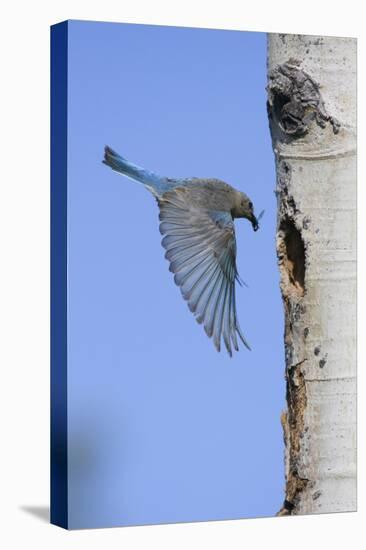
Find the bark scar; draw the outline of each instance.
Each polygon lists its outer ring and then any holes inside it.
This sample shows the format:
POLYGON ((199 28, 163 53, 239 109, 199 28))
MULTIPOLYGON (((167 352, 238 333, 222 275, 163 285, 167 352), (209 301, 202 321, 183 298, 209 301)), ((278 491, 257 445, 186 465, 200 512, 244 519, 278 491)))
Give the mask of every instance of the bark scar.
POLYGON ((291 58, 286 63, 276 66, 269 74, 269 80, 267 88, 268 94, 268 100, 267 105, 269 118, 275 120, 276 124, 284 136, 295 138, 301 137, 308 132, 314 119, 320 127, 325 128, 326 124, 330 123, 335 134, 339 133, 340 124, 336 119, 328 114, 325 108, 324 102, 319 90, 319 84, 307 73, 299 68, 300 62, 291 58))
POLYGON ((305 244, 302 234, 302 228, 299 228, 296 221, 300 212, 290 190, 291 174, 291 166, 285 161, 280 161, 277 166, 278 175, 277 184, 277 196, 279 201, 280 223, 277 232, 277 253, 281 277, 281 288, 284 296, 297 298, 301 298, 305 293, 305 278, 306 256, 305 244))
POLYGON ((281 221, 277 237, 278 241, 277 247, 281 270, 283 274, 282 282, 287 284, 288 288, 288 292, 300 298, 304 295, 305 289, 305 245, 301 233, 297 228, 293 220, 289 218, 281 221))
POLYGON ((285 313, 285 349, 286 371, 286 389, 287 411, 282 414, 281 419, 284 434, 286 463, 286 494, 284 503, 277 515, 291 515, 296 514, 302 491, 306 488, 309 482, 301 473, 301 466, 300 462, 302 442, 306 433, 305 420, 305 412, 307 404, 307 391, 304 364, 307 360, 305 353, 305 340, 308 333, 304 318, 306 310, 303 300, 306 290, 306 270, 307 252, 303 232, 302 215, 299 207, 291 191, 292 170, 290 165, 284 160, 277 159, 277 191, 278 206, 277 251, 280 273, 280 283, 285 313))
POLYGON ((306 359, 288 368, 286 372, 288 410, 282 414, 281 419, 284 435, 285 445, 287 450, 290 467, 286 473, 286 497, 283 505, 277 515, 279 516, 296 514, 296 509, 300 499, 301 493, 307 486, 310 480, 301 476, 299 472, 299 460, 301 453, 301 442, 305 430, 304 421, 304 414, 306 407, 307 401, 305 376, 301 368, 306 359))

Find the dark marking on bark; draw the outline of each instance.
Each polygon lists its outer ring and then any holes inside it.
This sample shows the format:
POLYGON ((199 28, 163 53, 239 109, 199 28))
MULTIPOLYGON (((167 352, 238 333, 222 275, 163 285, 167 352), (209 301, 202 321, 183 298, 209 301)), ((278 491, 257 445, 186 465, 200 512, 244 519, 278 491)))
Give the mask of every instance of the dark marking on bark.
POLYGON ((303 224, 303 229, 307 230, 307 228, 308 230, 311 222, 311 219, 309 217, 305 217, 303 220, 302 226, 303 224))
POLYGON ((278 209, 280 214, 280 218, 289 217, 294 219, 297 214, 300 214, 300 210, 298 209, 294 199, 290 191, 290 186, 292 175, 291 165, 284 160, 282 160, 277 163, 277 184, 276 195, 279 202, 278 209))
POLYGON ((310 328, 306 327, 304 329, 304 338, 306 339, 308 337, 309 333, 309 329, 310 328))
POLYGON ((296 507, 300 498, 300 494, 308 484, 309 480, 300 475, 298 466, 301 450, 301 440, 303 439, 305 431, 304 422, 304 414, 307 400, 305 378, 302 370, 302 366, 305 360, 288 368, 287 367, 286 378, 287 385, 286 396, 288 405, 287 420, 287 438, 286 444, 289 454, 289 461, 290 467, 287 473, 286 486, 286 500, 292 504, 292 508, 286 513, 291 514, 296 513, 296 507))
POLYGON ((300 232, 295 225, 294 221, 290 218, 281 221, 278 233, 278 252, 282 270, 286 270, 286 276, 291 286, 291 293, 301 297, 304 295, 305 289, 305 246, 300 232))
POLYGON ((284 45, 286 41, 286 34, 281 33, 280 32, 279 37, 281 40, 284 45))
POLYGON ((324 38, 322 37, 317 37, 313 42, 314 45, 318 46, 323 44, 324 42, 324 38))
POLYGON ((314 355, 317 356, 318 356, 321 350, 320 346, 316 346, 314 349, 314 355))
POLYGON ((295 514, 297 505, 302 491, 307 487, 309 480, 300 476, 298 468, 298 464, 301 450, 301 442, 306 432, 304 425, 304 413, 306 406, 306 389, 304 376, 301 367, 305 360, 287 369, 287 394, 288 412, 282 414, 281 419, 284 432, 285 445, 289 454, 289 462, 290 466, 289 470, 286 474, 286 497, 283 505, 277 515, 279 516, 295 514))
POLYGON ((286 142, 292 139, 301 137, 309 131, 311 124, 315 121, 320 127, 325 128, 326 124, 330 123, 335 134, 339 132, 340 124, 336 119, 328 114, 319 90, 319 84, 307 73, 299 68, 300 62, 290 58, 286 63, 276 66, 269 74, 267 90, 268 94, 267 109, 270 122, 272 137, 276 137, 276 133, 280 132, 279 139, 286 142))
POLYGON ((327 353, 319 362, 319 367, 322 368, 324 367, 327 361, 327 353))
POLYGON ((286 499, 285 498, 282 509, 277 515, 279 516, 284 515, 290 515, 294 508, 294 504, 286 499))

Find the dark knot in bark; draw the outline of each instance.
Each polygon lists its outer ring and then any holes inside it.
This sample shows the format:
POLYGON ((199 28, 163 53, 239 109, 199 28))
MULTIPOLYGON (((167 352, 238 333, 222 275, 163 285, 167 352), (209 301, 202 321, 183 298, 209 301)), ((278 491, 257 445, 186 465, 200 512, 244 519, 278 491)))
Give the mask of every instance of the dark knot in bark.
POLYGON ((270 121, 275 123, 282 133, 289 137, 296 138, 300 137, 308 132, 311 124, 314 120, 323 129, 328 121, 332 125, 334 133, 338 133, 340 125, 337 121, 326 112, 323 100, 319 91, 319 85, 305 72, 299 68, 299 62, 295 60, 291 59, 282 65, 278 65, 269 73, 268 90, 268 112, 270 121))

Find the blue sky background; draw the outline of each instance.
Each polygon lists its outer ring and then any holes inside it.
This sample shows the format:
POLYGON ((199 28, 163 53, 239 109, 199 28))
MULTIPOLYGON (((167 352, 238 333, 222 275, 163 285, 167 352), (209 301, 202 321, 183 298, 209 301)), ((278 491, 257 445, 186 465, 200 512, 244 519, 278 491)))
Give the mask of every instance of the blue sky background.
POLYGON ((257 33, 73 21, 69 23, 68 260, 69 308, 68 356, 69 526, 76 528, 224 519, 274 515, 282 505, 284 484, 283 441, 279 417, 284 404, 283 314, 275 252, 275 173, 266 112, 266 34, 257 33), (237 290, 237 306, 241 326, 252 347, 251 353, 244 348, 231 359, 224 351, 219 354, 189 311, 172 279, 160 240, 157 204, 143 187, 111 171, 101 163, 105 143, 130 160, 163 175, 217 177, 248 193, 258 211, 267 210, 257 234, 245 220, 236 221, 239 273, 249 286, 237 290))

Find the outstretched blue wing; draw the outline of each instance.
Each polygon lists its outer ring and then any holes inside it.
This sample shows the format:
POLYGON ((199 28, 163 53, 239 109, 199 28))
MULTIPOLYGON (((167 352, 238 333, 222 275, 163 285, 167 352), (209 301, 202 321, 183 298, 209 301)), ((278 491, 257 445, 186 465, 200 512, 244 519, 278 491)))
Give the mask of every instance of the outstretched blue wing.
POLYGON ((158 200, 160 211, 160 231, 164 237, 161 243, 166 250, 165 256, 170 263, 170 271, 174 273, 174 278, 197 321, 203 325, 207 335, 213 338, 216 349, 220 351, 222 338, 231 357, 233 347, 238 351, 237 333, 246 347, 250 349, 238 323, 235 300, 235 282, 238 277, 236 265, 236 244, 234 224, 231 215, 225 212, 212 211, 197 207, 191 199, 189 189, 181 186, 163 194, 158 200))

